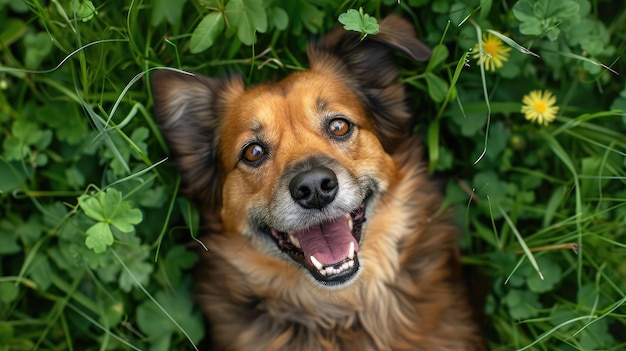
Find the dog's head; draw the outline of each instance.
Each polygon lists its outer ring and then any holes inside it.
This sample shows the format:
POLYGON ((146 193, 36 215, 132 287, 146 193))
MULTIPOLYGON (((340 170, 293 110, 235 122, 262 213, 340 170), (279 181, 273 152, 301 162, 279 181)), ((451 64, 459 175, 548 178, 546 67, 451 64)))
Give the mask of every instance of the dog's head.
POLYGON ((324 286, 339 286, 353 280, 359 272, 359 251, 367 215, 394 176, 395 166, 390 156, 410 132, 411 118, 404 103, 405 95, 393 62, 393 51, 399 51, 416 60, 426 60, 431 52, 415 36, 412 25, 393 15, 380 22, 380 34, 359 41, 359 34, 338 29, 308 47, 310 70, 294 73, 283 80, 246 89, 239 78, 217 79, 167 70, 156 71, 152 79, 158 122, 182 173, 187 195, 199 202, 203 211, 219 214, 225 235, 243 236, 260 252, 294 262, 324 286))

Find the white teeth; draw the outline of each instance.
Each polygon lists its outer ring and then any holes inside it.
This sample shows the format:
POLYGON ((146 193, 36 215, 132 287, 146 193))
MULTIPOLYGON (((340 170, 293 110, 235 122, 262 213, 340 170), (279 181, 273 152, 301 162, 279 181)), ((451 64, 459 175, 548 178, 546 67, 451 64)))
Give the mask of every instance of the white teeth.
POLYGON ((295 246, 299 249, 301 249, 301 245, 299 241, 293 233, 289 233, 289 241, 295 246))
POLYGON ((326 267, 313 256, 310 256, 310 261, 315 267, 318 271, 320 275, 325 276, 337 274, 341 273, 354 267, 355 262, 354 260, 355 254, 354 243, 350 243, 348 259, 341 264, 342 265, 336 268, 332 265, 326 266, 326 267))
POLYGON ((323 265, 313 256, 310 256, 310 260, 313 264, 318 270, 321 273, 324 269, 323 265))
POLYGON ((345 217, 348 222, 348 224, 351 231, 353 228, 353 222, 352 218, 350 214, 346 214, 345 217))

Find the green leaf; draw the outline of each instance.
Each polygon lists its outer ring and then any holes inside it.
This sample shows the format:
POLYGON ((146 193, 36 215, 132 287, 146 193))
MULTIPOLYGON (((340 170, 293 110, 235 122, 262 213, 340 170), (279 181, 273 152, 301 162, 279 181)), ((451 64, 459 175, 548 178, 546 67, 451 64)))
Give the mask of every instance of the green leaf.
POLYGON ((53 272, 51 267, 49 261, 45 255, 38 252, 35 256, 28 270, 28 275, 37 283, 38 287, 42 290, 47 290, 52 283, 53 272))
POLYGON ((541 21, 535 18, 531 18, 521 23, 519 29, 521 33, 526 35, 537 36, 542 34, 543 32, 541 21))
POLYGON ((85 178, 84 174, 76 167, 74 166, 65 169, 64 173, 67 181, 70 186, 76 189, 82 187, 85 183, 85 178))
POLYGON ((26 145, 20 140, 14 137, 13 138, 9 137, 4 140, 3 145, 3 153, 7 160, 11 161, 16 160, 20 160, 30 155, 30 148, 26 145))
POLYGON ((318 33, 321 28, 323 27, 325 12, 319 9, 315 6, 307 2, 300 2, 298 7, 299 11, 300 19, 302 23, 310 32, 314 33, 318 33))
POLYGON ((605 349, 609 345, 614 345, 615 341, 614 337, 610 333, 608 320, 606 318, 602 319, 596 320, 593 323, 588 325, 582 332, 580 338, 580 345, 583 350, 598 350, 605 349))
POLYGON ((40 122, 54 129, 54 136, 61 141, 71 144, 76 144, 86 138, 88 134, 88 130, 85 119, 84 120, 77 104, 66 102, 51 102, 50 104, 37 108, 37 117, 40 122))
POLYGON ((598 303, 598 301, 601 295, 600 294, 597 287, 592 284, 587 284, 580 287, 577 292, 577 296, 576 301, 579 306, 589 309, 593 309, 598 303))
POLYGON ((15 18, 4 18, 5 22, 1 32, 0 33, 0 43, 1 41, 6 48, 23 36, 27 32, 28 28, 25 23, 21 19, 15 18))
POLYGON ((444 14, 448 12, 450 8, 450 1, 446 0, 434 0, 432 3, 431 7, 433 11, 433 12, 437 13, 444 14))
POLYGON ((97 221, 106 221, 106 216, 102 212, 102 207, 99 200, 99 195, 102 192, 98 192, 98 194, 94 196, 92 195, 84 194, 79 197, 79 205, 84 212, 89 217, 97 221))
POLYGON ((620 93, 618 97, 613 101, 610 108, 614 110, 619 110, 619 111, 622 115, 622 119, 624 124, 626 124, 626 89, 625 89, 620 92, 620 93))
POLYGON ((138 202, 141 206, 151 208, 160 208, 165 201, 167 195, 164 187, 160 186, 156 186, 158 187, 151 188, 144 191, 140 194, 134 194, 138 196, 138 202))
POLYGON ((516 18, 522 22, 524 22, 530 19, 534 19, 536 17, 534 13, 533 7, 533 3, 529 0, 519 0, 513 7, 513 13, 516 18))
POLYGON ((143 217, 141 211, 138 209, 131 208, 131 204, 125 201, 119 204, 115 211, 111 220, 111 224, 121 231, 126 233, 130 232, 134 229, 134 225, 140 223, 143 217))
POLYGON ((363 12, 363 8, 360 8, 358 11, 354 9, 349 9, 346 13, 342 13, 338 18, 339 22, 344 25, 344 29, 350 31, 355 31, 361 33, 361 38, 369 34, 373 35, 377 34, 379 30, 379 26, 377 22, 376 18, 372 17, 368 14, 363 12))
POLYGON ((26 48, 26 54, 24 60, 26 67, 30 69, 35 69, 39 68, 43 59, 49 56, 53 46, 52 40, 49 34, 45 32, 40 32, 35 34, 28 34, 24 37, 23 42, 26 48))
POLYGON ((149 248, 146 246, 142 246, 137 249, 132 251, 132 258, 126 261, 128 270, 122 270, 119 280, 119 285, 122 290, 129 293, 133 287, 137 285, 137 282, 142 285, 147 285, 153 270, 153 265, 145 260, 149 257, 149 248))
POLYGON ((198 256, 193 252, 191 252, 181 245, 175 245, 167 253, 165 257, 163 267, 171 285, 175 286, 179 286, 184 270, 192 268, 198 260, 198 256))
MULTIPOLYGON (((452 121, 460 127, 462 136, 470 137, 475 136, 485 126, 487 119, 487 115, 486 111, 484 112, 469 112, 464 115, 461 112, 450 114, 452 121)), ((457 109, 453 111, 459 111, 457 109)))
POLYGON ((286 29, 289 23, 289 16, 285 10, 279 7, 274 7, 268 10, 268 17, 272 20, 274 25, 277 29, 282 31, 286 29))
POLYGON ((497 160, 500 153, 504 150, 508 143, 510 135, 510 131, 505 127, 504 123, 499 121, 492 123, 490 128, 489 139, 488 144, 489 146, 486 153, 486 156, 495 161, 497 160))
MULTIPOLYGON (((21 167, 15 167, 10 163, 6 162, 0 158, 0 194, 3 192, 10 192, 17 189, 21 188, 22 184, 25 184, 26 180, 26 177, 24 173, 24 169, 21 167)), ((3 143, 3 147, 6 147, 6 143, 9 139, 8 139, 3 143)), ((2 245, 0 245, 0 252, 2 249, 2 245)))
POLYGON ((0 301, 6 304, 8 304, 12 302, 18 297, 19 293, 19 285, 16 285, 15 282, 6 281, 2 281, 0 284, 0 301))
POLYGON ((83 194, 79 199, 79 204, 87 216, 97 221, 104 222, 112 225, 122 232, 128 233, 134 229, 134 225, 140 223, 142 219, 142 214, 140 210, 132 208, 130 202, 122 200, 122 194, 114 188, 110 188, 105 191, 101 191, 94 195, 83 194))
POLYGON ((113 244, 114 238, 109 225, 104 222, 98 222, 89 228, 86 233, 87 235, 85 242, 86 246, 92 250, 97 253, 101 253, 105 251, 109 246, 113 244))
POLYGON ((562 278, 562 272, 560 266, 544 256, 542 256, 537 258, 537 263, 541 270, 544 279, 541 279, 532 268, 527 270, 527 275, 526 282, 530 291, 538 293, 544 293, 553 290, 556 284, 560 282, 562 278))
POLYGON ((176 24, 180 19, 186 0, 152 0, 151 23, 152 26, 157 26, 165 19, 168 23, 172 24, 176 24))
POLYGON ((78 6, 75 9, 76 17, 82 21, 86 22, 92 19, 97 13, 96 9, 91 0, 81 0, 77 1, 75 0, 72 2, 76 5, 78 2, 78 6))
POLYGON ((511 319, 521 320, 533 317, 538 314, 538 309, 542 307, 537 294, 529 291, 516 289, 512 289, 503 299, 503 302, 507 305, 511 319))
POLYGON ((43 131, 38 128, 37 124, 24 120, 18 120, 13 123, 11 131, 13 136, 18 139, 22 142, 27 145, 33 145, 37 143, 42 137, 43 131))
POLYGON ((0 224, 0 254, 4 255, 8 255, 18 253, 23 249, 17 244, 18 237, 14 230, 14 226, 8 220, 3 220, 0 224))
POLYGON ((433 54, 430 59, 428 64, 427 71, 431 71, 441 64, 446 60, 449 55, 449 51, 447 47, 442 44, 437 46, 432 50, 433 54))
POLYGON ((267 29, 267 14, 262 2, 257 0, 238 0, 234 1, 230 1, 226 6, 225 12, 229 23, 231 26, 237 29, 237 37, 244 45, 251 45, 255 42, 256 36, 256 32, 264 33, 267 29))
MULTIPOLYGON (((175 291, 159 291, 154 296, 156 301, 188 334, 195 343, 203 337, 204 331, 202 327, 202 318, 198 310, 194 308, 193 301, 188 290, 188 281, 177 287, 175 291)), ((179 331, 175 324, 167 317, 163 311, 156 306, 154 302, 150 301, 146 301, 137 308, 137 324, 142 331, 151 337, 160 337, 174 333, 179 331)))
POLYGON ((209 48, 214 44, 217 37, 224 30, 224 18, 222 12, 214 11, 205 16, 193 32, 190 41, 190 51, 193 53, 199 53, 209 48))
POLYGON ((18 224, 15 232, 21 240, 25 246, 31 246, 35 244, 42 237, 43 233, 46 228, 41 222, 41 219, 38 214, 34 214, 29 217, 28 221, 23 222, 18 224))
POLYGON ((476 194, 486 199, 487 195, 491 201, 496 201, 501 200, 506 198, 508 190, 507 183, 500 180, 497 173, 492 170, 488 170, 477 173, 473 178, 473 186, 476 190, 475 189, 476 194))
POLYGON ((124 308, 123 300, 120 298, 115 299, 106 299, 104 302, 104 308, 103 312, 100 317, 104 325, 110 328, 116 327, 120 323, 126 312, 124 308))
POLYGON ((429 95, 433 101, 438 102, 442 102, 445 98, 449 89, 448 83, 438 76, 433 73, 429 72, 425 76, 428 91, 429 95))

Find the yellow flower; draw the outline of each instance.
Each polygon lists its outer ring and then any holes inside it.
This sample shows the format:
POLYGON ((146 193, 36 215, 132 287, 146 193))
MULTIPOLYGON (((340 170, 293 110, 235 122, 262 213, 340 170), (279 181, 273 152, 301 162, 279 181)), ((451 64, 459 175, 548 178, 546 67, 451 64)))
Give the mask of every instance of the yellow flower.
MULTIPOLYGON (((485 70, 490 71, 494 71, 497 69, 501 68, 504 62, 508 61, 509 53, 511 47, 505 45, 502 40, 492 33, 488 32, 482 36, 482 61, 481 58, 480 52, 475 53, 473 56, 474 59, 478 59, 478 64, 484 64, 485 70)), ((474 50, 478 50, 477 45, 474 50)))
POLYGON ((555 106, 556 98, 551 92, 547 90, 545 91, 535 90, 524 96, 522 100, 523 104, 521 111, 527 120, 538 123, 539 124, 546 125, 554 120, 559 110, 559 106, 555 106))

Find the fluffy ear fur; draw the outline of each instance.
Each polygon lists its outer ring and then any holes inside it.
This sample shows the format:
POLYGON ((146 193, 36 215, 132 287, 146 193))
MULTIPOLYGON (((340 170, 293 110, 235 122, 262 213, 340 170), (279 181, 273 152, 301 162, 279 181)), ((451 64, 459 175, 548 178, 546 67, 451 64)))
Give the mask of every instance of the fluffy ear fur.
POLYGON ((337 28, 324 37, 319 42, 311 44, 307 50, 312 70, 329 70, 341 74, 352 85, 355 92, 360 95, 369 110, 378 130, 379 136, 386 151, 392 153, 398 144, 410 134, 411 116, 406 106, 404 89, 398 81, 398 76, 393 57, 393 51, 399 51, 415 60, 422 61, 428 60, 431 54, 430 48, 417 39, 412 24, 397 16, 391 15, 379 22, 379 33, 375 35, 368 35, 361 42, 358 33, 337 28))
POLYGON ((244 85, 240 79, 226 80, 211 79, 200 75, 169 70, 158 70, 152 76, 152 87, 154 95, 155 110, 158 124, 171 149, 174 158, 181 173, 187 195, 209 209, 217 209, 221 204, 221 193, 222 183, 218 150, 220 119, 226 104, 244 92, 244 85))

